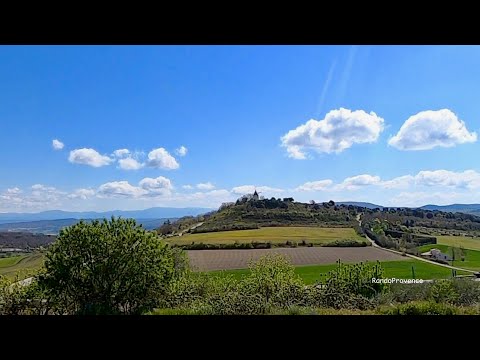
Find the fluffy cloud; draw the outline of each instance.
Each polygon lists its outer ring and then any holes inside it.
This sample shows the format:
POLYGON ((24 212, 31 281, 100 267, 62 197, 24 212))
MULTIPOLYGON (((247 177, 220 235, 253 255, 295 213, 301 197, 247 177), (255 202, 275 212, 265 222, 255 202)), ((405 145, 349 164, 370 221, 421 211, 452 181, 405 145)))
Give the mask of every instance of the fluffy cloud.
POLYGON ((211 182, 207 182, 205 183, 200 183, 196 185, 197 188, 201 190, 211 190, 215 188, 215 187, 211 182))
POLYGON ((329 179, 324 180, 310 182, 307 182, 304 184, 296 188, 295 191, 320 191, 327 190, 333 183, 333 181, 329 179))
POLYGON ((98 189, 98 194, 102 197, 129 197, 136 198, 141 196, 147 194, 147 191, 139 187, 133 186, 127 181, 116 181, 112 182, 109 182, 101 185, 98 189))
POLYGON ((156 178, 145 178, 140 181, 139 184, 141 188, 147 191, 149 195, 166 195, 170 193, 173 188, 171 181, 167 177, 160 176, 156 178))
POLYGON ((118 158, 121 158, 126 156, 130 154, 130 151, 127 149, 118 149, 113 152, 113 155, 118 158))
POLYGON ((151 151, 148 155, 148 159, 147 164, 151 167, 169 170, 178 169, 179 165, 175 158, 166 150, 163 148, 159 148, 151 151))
POLYGON ((95 190, 91 189, 85 189, 81 188, 83 189, 77 189, 72 193, 66 196, 69 198, 72 199, 80 199, 85 200, 95 195, 95 190))
POLYGON ((184 189, 189 190, 193 189, 193 186, 186 184, 188 185, 183 185, 182 188, 184 189))
POLYGON ((459 144, 475 142, 478 135, 474 132, 469 132, 466 127, 465 123, 461 120, 449 109, 443 109, 436 111, 429 110, 420 112, 406 120, 396 135, 389 140, 388 144, 400 150, 428 150, 437 147, 452 147, 459 144))
POLYGON ((18 188, 7 189, 4 193, 0 193, 0 211, 9 211, 16 210, 20 211, 27 210, 37 210, 46 209, 58 206, 63 199, 65 198, 66 192, 60 191, 53 187, 47 186, 40 184, 36 184, 31 187, 30 192, 24 193, 18 188))
POLYGON ((301 147, 296 145, 286 146, 288 157, 299 160, 304 160, 306 159, 306 155, 305 153, 301 151, 301 147))
POLYGON ((404 175, 406 176, 402 176, 391 179, 392 180, 383 181, 378 184, 382 187, 386 189, 398 189, 407 188, 412 185, 415 181, 415 177, 410 175, 404 175))
POLYGON ((32 185, 31 188, 34 191, 40 191, 51 192, 56 190, 56 188, 55 187, 51 187, 40 184, 34 184, 36 185, 32 185))
POLYGON ((464 194, 443 192, 401 192, 401 193, 391 198, 387 206, 404 207, 416 207, 423 206, 429 204, 444 205, 448 205, 454 203, 462 202, 466 202, 466 198, 464 194))
POLYGON ((378 116, 373 112, 367 113, 362 110, 352 111, 341 107, 340 109, 331 111, 320 121, 312 119, 293 130, 291 130, 281 138, 282 146, 286 147, 289 156, 296 159, 305 159, 305 150, 312 149, 320 153, 339 153, 349 148, 354 144, 369 143, 375 142, 384 128, 384 119, 378 116))
POLYGON ((415 176, 415 180, 416 184, 428 186, 442 186, 451 187, 472 189, 476 188, 480 188, 480 173, 473 170, 467 170, 463 172, 455 172, 444 170, 437 170, 435 171, 421 171, 415 176))
POLYGON ((62 150, 64 148, 64 144, 60 141, 58 139, 54 139, 53 141, 52 139, 52 146, 54 150, 62 150))
POLYGON ((258 193, 259 192, 280 193, 285 191, 283 189, 268 187, 270 186, 257 186, 257 187, 253 185, 241 185, 243 186, 239 186, 232 188, 231 192, 235 194, 243 195, 244 194, 253 193, 256 189, 258 193))
POLYGON ((143 167, 143 164, 139 162, 135 159, 131 157, 125 157, 127 158, 123 158, 118 161, 119 167, 124 170, 137 170, 143 167))
POLYGON ((68 159, 71 163, 75 163, 79 164, 88 165, 96 168, 108 165, 113 161, 110 157, 103 155, 99 154, 96 150, 89 148, 83 148, 77 149, 71 151, 68 159))
POLYGON ((6 193, 9 194, 13 194, 11 195, 18 194, 22 193, 21 189, 17 187, 13 187, 15 188, 7 188, 6 193))
POLYGON ((181 146, 175 150, 175 151, 177 155, 182 157, 186 155, 188 151, 188 149, 184 146, 183 145, 181 146))
POLYGON ((349 190, 355 190, 361 187, 366 186, 373 185, 377 185, 381 183, 381 180, 379 176, 374 176, 367 174, 364 174, 346 178, 341 184, 337 185, 337 189, 342 190, 344 189, 349 190))

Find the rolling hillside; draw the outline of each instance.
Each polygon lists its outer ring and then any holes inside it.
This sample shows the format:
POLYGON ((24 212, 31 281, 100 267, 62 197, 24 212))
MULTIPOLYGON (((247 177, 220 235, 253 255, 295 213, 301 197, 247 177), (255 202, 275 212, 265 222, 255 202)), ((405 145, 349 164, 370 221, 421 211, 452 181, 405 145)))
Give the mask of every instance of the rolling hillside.
POLYGON ((222 207, 217 211, 203 216, 182 218, 171 224, 164 225, 158 230, 161 235, 176 234, 183 232, 198 233, 239 230, 256 229, 263 227, 298 226, 329 227, 354 227, 359 226, 355 218, 357 214, 357 208, 351 205, 337 205, 332 201, 328 203, 315 204, 295 202, 292 198, 278 199, 240 201, 222 207))

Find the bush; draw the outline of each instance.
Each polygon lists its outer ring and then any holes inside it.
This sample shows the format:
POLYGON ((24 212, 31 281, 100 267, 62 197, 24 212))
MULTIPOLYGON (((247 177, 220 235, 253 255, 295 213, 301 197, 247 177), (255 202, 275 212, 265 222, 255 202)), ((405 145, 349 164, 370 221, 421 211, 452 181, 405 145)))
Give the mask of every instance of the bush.
POLYGON ((456 305, 467 306, 476 304, 480 304, 480 283, 476 281, 472 281, 472 279, 453 279, 453 291, 459 295, 453 300, 456 305))
POLYGON ((304 285, 303 281, 295 271, 294 267, 284 256, 277 254, 273 254, 262 257, 255 262, 251 262, 250 267, 250 276, 243 279, 244 290, 253 294, 259 294, 267 305, 274 307, 285 307, 298 304, 302 302, 304 285))
POLYGON ((437 303, 455 303, 458 298, 458 294, 453 284, 453 281, 444 279, 445 280, 436 280, 431 288, 430 293, 431 298, 437 303))
POLYGON ((379 279, 383 278, 383 270, 379 263, 373 264, 366 263, 352 264, 342 264, 339 260, 337 268, 329 272, 328 274, 320 296, 316 295, 316 301, 323 302, 323 306, 337 308, 352 308, 367 309, 373 307, 373 298, 382 293, 387 289, 387 284, 377 283, 372 282, 372 279, 379 279))
POLYGON ((461 314, 462 310, 452 305, 443 303, 441 304, 434 302, 411 302, 409 303, 396 305, 384 308, 378 308, 377 313, 384 315, 452 315, 461 314))
POLYGON ((14 280, 9 280, 1 276, 0 277, 0 315, 40 315, 47 314, 49 310, 49 304, 46 299, 37 282, 34 280, 28 285, 19 283, 19 279, 18 277, 14 280))
POLYGON ((62 230, 57 240, 46 254, 45 273, 39 276, 39 283, 49 296, 59 304, 59 312, 69 314, 137 314, 152 309, 163 296, 169 283, 184 265, 174 263, 180 260, 179 256, 153 233, 147 232, 132 219, 113 218, 109 221, 94 221, 90 223, 82 222, 62 230))
POLYGON ((322 245, 322 246, 329 247, 365 247, 369 245, 369 243, 363 241, 361 242, 354 240, 335 240, 335 241, 323 244, 322 245))
POLYGON ((430 289, 432 285, 431 283, 425 283, 419 284, 414 283, 412 284, 390 284, 389 291, 381 294, 376 299, 378 304, 405 303, 413 301, 421 301, 426 300, 430 298, 430 289))

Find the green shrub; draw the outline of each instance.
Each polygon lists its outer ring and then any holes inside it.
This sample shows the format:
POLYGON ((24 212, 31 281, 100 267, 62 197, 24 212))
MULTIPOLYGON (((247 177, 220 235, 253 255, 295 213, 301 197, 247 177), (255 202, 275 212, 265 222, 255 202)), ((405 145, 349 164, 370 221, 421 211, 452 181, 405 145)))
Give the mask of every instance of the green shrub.
POLYGON ((322 244, 322 246, 329 247, 365 247, 369 245, 370 244, 364 241, 358 242, 360 241, 352 240, 345 239, 343 240, 337 240, 330 242, 322 244))
POLYGON ((432 302, 410 302, 405 304, 401 304, 395 305, 389 307, 385 307, 377 309, 377 314, 390 315, 452 315, 461 314, 462 310, 457 307, 449 304, 432 302))
POLYGON ((88 223, 82 221, 61 231, 59 236, 46 253, 45 272, 39 276, 39 284, 46 292, 49 298, 55 299, 61 313, 76 314, 137 314, 152 309, 162 298, 170 281, 175 277, 184 265, 175 264, 181 257, 153 233, 147 232, 132 219, 113 218, 109 221, 105 220, 88 223))
POLYGON ((433 300, 437 303, 455 303, 458 298, 458 294, 453 284, 453 281, 445 279, 440 280, 436 280, 432 286, 430 290, 430 295, 433 300))
POLYGON ((477 281, 472 281, 472 279, 453 279, 453 286, 455 293, 459 295, 453 300, 456 305, 467 306, 476 304, 480 304, 480 283, 477 281))

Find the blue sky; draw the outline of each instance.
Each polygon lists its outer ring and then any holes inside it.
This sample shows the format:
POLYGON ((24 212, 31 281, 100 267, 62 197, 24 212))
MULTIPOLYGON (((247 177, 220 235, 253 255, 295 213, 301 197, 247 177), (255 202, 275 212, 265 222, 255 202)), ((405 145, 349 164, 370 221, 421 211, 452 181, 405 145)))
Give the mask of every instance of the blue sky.
POLYGON ((480 202, 479 132, 480 128, 480 47, 468 46, 0 46, 0 212, 21 211, 29 212, 52 209, 75 210, 140 209, 154 206, 199 206, 216 207, 225 201, 231 201, 256 187, 267 197, 291 196, 300 201, 352 200, 373 202, 389 206, 419 206, 429 203, 480 202))

